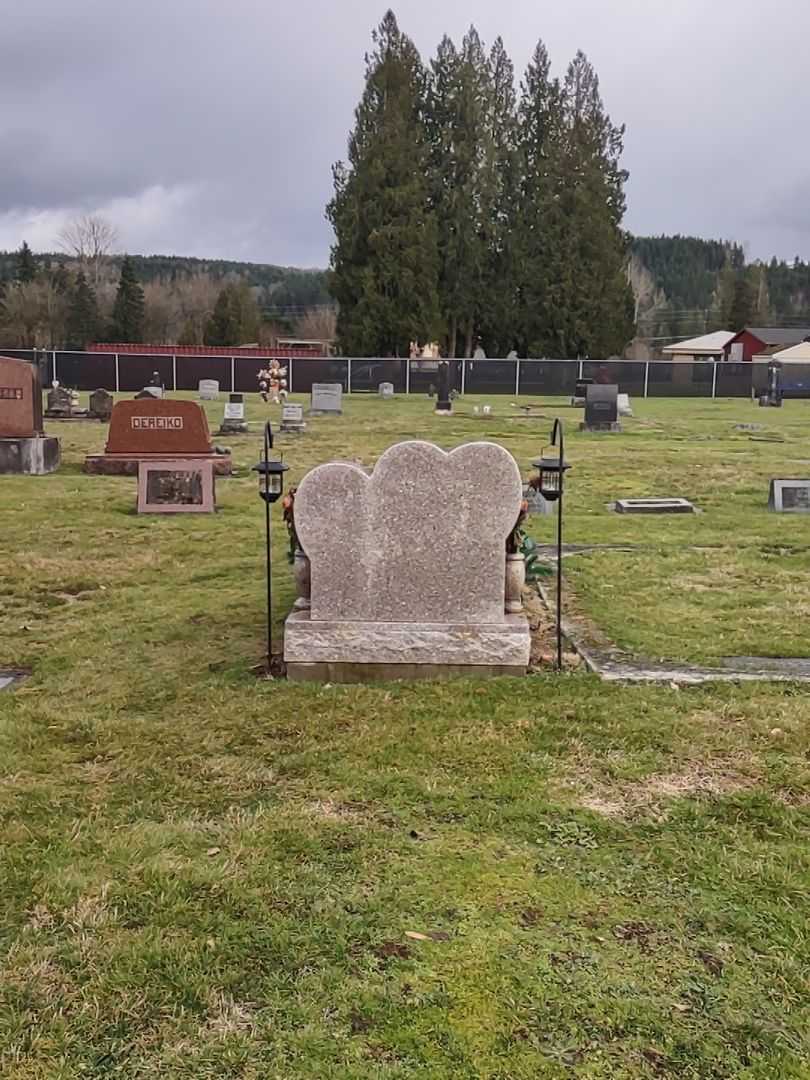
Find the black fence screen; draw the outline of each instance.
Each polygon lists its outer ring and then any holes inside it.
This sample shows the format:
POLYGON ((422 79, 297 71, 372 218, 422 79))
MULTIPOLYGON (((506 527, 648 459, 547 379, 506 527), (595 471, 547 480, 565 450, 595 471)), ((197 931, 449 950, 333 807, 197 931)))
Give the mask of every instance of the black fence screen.
MULTIPOLYGON (((768 363, 720 362, 530 360, 507 359, 449 360, 451 389, 469 394, 571 396, 579 378, 618 385, 620 391, 635 397, 692 397, 741 398, 756 397, 768 389, 768 363)), ((196 392, 201 379, 218 380, 221 391, 257 392, 259 371, 270 364, 271 357, 80 352, 7 348, 0 346, 0 354, 37 363, 46 388, 56 377, 62 385, 86 392, 99 388, 137 394, 157 372, 167 390, 196 392)), ((438 387, 438 359, 354 358, 299 358, 281 360, 287 371, 288 387, 292 393, 310 394, 313 382, 338 382, 346 393, 376 393, 381 382, 393 383, 395 393, 427 394, 438 387)), ((784 398, 810 398, 810 363, 785 363, 781 366, 784 398)))

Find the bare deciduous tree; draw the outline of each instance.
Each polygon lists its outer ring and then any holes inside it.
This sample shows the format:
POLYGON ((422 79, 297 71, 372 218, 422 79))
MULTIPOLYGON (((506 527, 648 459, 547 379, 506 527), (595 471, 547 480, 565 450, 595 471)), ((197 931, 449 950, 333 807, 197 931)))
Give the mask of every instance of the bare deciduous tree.
POLYGON ((9 347, 29 348, 56 347, 64 341, 67 312, 67 296, 50 280, 44 277, 33 282, 13 284, 7 290, 0 307, 0 340, 9 347))
POLYGON ((94 289, 98 288, 101 279, 103 266, 118 240, 118 233, 114 226, 100 215, 84 215, 73 220, 59 233, 58 240, 62 249, 76 257, 94 289))
POLYGON ((302 316, 295 322, 295 331, 303 340, 315 340, 323 342, 332 342, 336 336, 337 312, 334 307, 313 309, 302 316))

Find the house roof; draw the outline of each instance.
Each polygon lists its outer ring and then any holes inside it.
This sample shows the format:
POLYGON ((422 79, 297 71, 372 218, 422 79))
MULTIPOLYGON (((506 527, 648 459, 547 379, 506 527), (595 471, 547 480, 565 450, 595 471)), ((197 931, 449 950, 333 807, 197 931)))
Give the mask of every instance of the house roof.
POLYGON ((727 344, 736 336, 733 332, 725 331, 717 331, 699 337, 671 344, 661 349, 665 353, 708 354, 722 352, 727 344))
POLYGON ((803 362, 810 363, 810 342, 803 341, 791 347, 772 354, 774 359, 784 362, 803 362))
POLYGON ((762 341, 768 346, 775 345, 788 346, 803 341, 806 337, 810 337, 810 327, 746 327, 745 331, 762 341))

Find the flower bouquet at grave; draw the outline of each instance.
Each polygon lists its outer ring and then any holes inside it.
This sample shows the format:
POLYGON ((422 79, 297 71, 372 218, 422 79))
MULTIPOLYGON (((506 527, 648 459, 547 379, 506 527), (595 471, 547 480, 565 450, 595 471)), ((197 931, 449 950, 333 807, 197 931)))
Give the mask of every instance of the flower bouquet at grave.
POLYGON ((295 526, 294 515, 294 505, 296 490, 293 486, 283 498, 282 503, 282 514, 283 520, 288 532, 289 545, 288 550, 287 557, 290 564, 294 563, 296 550, 301 550, 295 526))
POLYGON ((524 499, 521 503, 521 508, 515 525, 506 540, 506 554, 523 554, 525 565, 526 582, 534 582, 539 578, 551 573, 551 568, 546 564, 540 561, 537 551, 537 542, 525 532, 524 526, 528 513, 528 501, 524 499))

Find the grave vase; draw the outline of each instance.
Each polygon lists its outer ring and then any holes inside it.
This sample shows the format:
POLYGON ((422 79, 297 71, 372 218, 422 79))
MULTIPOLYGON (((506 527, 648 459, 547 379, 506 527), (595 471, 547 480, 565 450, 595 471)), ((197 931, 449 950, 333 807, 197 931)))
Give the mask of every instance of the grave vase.
POLYGON ((310 606, 310 593, 311 583, 310 560, 299 546, 294 553, 294 576, 297 598, 293 607, 297 610, 308 610, 310 606))
POLYGON ((523 554, 519 553, 507 553, 506 558, 505 583, 505 610, 507 614, 518 614, 523 611, 522 590, 525 583, 525 560, 523 554))

